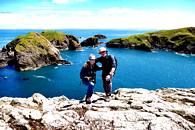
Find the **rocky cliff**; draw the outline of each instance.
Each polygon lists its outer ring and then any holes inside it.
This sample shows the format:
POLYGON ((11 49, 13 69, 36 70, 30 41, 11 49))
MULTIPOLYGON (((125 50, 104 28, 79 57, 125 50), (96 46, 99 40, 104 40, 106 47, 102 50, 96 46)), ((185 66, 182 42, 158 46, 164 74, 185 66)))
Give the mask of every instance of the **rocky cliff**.
POLYGON ((92 98, 94 103, 88 105, 78 100, 71 100, 63 96, 60 97, 46 98, 42 95, 37 93, 31 97, 27 98, 10 98, 6 97, 0 98, 0 129, 3 130, 60 130, 68 129, 89 130, 112 130, 160 130, 195 130, 195 89, 163 89, 152 91, 147 90, 143 89, 126 89, 125 88, 116 90, 109 100, 105 97, 103 93, 95 93, 92 98))
POLYGON ((75 36, 66 34, 62 32, 52 31, 45 31, 41 32, 41 34, 42 35, 48 39, 52 44, 53 45, 60 50, 81 50, 82 48, 80 44, 78 39, 75 36))
POLYGON ((100 34, 97 34, 93 36, 88 38, 81 42, 81 46, 85 47, 88 46, 94 47, 100 45, 98 44, 102 44, 98 41, 101 39, 105 39, 108 38, 104 35, 100 34))
POLYGON ((15 39, 6 45, 0 52, 0 67, 4 67, 8 65, 12 65, 15 66, 16 70, 22 71, 29 70, 33 70, 41 67, 44 66, 52 64, 59 64, 57 63, 64 64, 70 64, 70 62, 63 60, 60 55, 59 50, 52 45, 47 39, 40 34, 35 32, 31 32, 27 34, 22 36, 19 36, 15 39))
POLYGON ((181 53, 191 54, 195 54, 195 27, 187 27, 189 28, 185 28, 170 30, 164 30, 156 32, 150 32, 142 34, 133 35, 128 37, 114 39, 106 43, 108 48, 109 47, 122 48, 127 48, 141 50, 147 51, 158 50, 164 50, 173 51, 181 53))

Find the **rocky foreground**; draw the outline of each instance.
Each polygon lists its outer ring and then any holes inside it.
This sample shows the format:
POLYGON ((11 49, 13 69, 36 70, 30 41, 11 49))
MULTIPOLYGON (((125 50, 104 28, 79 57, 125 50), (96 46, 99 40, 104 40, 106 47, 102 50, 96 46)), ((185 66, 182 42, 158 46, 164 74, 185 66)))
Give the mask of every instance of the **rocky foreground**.
POLYGON ((109 100, 105 97, 103 93, 95 93, 93 96, 93 103, 88 105, 78 100, 70 100, 64 96, 51 98, 46 98, 42 95, 37 93, 29 98, 10 98, 6 97, 0 98, 0 129, 3 130, 59 130, 67 129, 90 130, 111 130, 109 129, 118 130, 187 130, 195 130, 195 89, 162 89, 154 91, 145 90, 145 89, 117 89, 109 100))

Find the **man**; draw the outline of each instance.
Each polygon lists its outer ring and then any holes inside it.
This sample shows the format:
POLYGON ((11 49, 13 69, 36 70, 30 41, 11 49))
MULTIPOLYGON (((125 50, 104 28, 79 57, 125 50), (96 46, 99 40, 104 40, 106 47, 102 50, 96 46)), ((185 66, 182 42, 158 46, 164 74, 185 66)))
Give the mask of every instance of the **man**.
POLYGON ((102 75, 103 85, 106 96, 111 96, 112 88, 112 78, 115 73, 115 72, 117 65, 116 61, 114 57, 115 56, 108 55, 107 49, 105 47, 101 47, 99 50, 99 54, 102 56, 96 59, 96 63, 99 62, 102 64, 102 75))

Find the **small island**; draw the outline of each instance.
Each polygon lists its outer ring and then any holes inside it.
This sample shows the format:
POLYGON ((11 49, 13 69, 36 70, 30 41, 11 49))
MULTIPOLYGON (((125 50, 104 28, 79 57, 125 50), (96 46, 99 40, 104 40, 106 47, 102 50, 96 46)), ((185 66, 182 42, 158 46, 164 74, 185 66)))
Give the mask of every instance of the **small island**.
POLYGON ((45 37, 38 33, 34 32, 31 32, 25 35, 19 36, 9 43, 4 47, 3 48, 0 53, 0 67, 4 67, 10 65, 10 66, 14 66, 16 70, 21 71, 34 70, 39 68, 45 66, 52 64, 70 64, 70 62, 63 59, 62 58, 58 49, 51 44, 45 37))

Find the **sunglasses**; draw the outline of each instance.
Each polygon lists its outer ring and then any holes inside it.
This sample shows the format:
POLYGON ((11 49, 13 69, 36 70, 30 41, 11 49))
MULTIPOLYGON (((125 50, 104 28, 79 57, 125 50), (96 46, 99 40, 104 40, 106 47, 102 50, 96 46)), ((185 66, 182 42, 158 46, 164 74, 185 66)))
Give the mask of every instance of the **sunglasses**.
POLYGON ((100 54, 107 52, 105 51, 101 51, 100 54))

